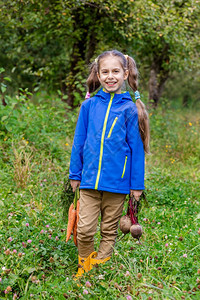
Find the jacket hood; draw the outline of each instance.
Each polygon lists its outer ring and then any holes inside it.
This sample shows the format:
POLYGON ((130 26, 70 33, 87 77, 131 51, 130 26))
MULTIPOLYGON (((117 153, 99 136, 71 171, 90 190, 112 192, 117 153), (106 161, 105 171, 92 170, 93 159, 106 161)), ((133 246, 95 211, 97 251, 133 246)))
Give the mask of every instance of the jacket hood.
MULTIPOLYGON (((129 92, 122 92, 121 94, 117 94, 115 93, 113 100, 113 102, 117 103, 121 103, 127 101, 131 101, 132 103, 132 99, 131 96, 129 92)), ((111 93, 104 92, 101 88, 95 96, 99 97, 104 101, 106 102, 110 100, 110 95, 111 93)))

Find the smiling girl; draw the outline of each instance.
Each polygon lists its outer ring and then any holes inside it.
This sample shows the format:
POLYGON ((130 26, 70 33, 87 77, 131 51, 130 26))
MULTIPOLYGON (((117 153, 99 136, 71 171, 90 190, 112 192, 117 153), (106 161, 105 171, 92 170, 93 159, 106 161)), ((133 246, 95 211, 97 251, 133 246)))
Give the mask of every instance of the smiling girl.
POLYGON ((144 161, 145 157, 144 153, 149 151, 149 127, 148 116, 137 89, 138 73, 135 62, 130 56, 125 55, 118 51, 112 50, 103 53, 92 63, 89 76, 87 80, 88 92, 90 93, 96 91, 101 85, 101 88, 95 96, 85 100, 82 104, 75 132, 70 164, 70 173, 69 177, 74 192, 80 186, 80 207, 78 228, 77 233, 79 260, 79 266, 77 276, 81 276, 85 272, 89 271, 93 265, 105 262, 110 259, 117 235, 118 223, 122 213, 125 198, 127 194, 133 195, 137 201, 144 190, 144 161), (97 227, 99 214, 101 214, 101 239, 98 253, 94 251, 94 237, 97 227), (135 93, 136 104, 133 102, 129 92, 122 92, 122 87, 126 79, 129 85, 135 93))

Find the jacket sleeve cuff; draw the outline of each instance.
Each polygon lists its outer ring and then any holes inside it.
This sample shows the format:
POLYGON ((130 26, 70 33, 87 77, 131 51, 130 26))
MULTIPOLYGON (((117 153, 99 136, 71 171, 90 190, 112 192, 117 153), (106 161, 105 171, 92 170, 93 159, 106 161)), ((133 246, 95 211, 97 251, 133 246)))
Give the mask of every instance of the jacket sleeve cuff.
POLYGON ((75 175, 71 175, 73 174, 69 175, 69 179, 72 180, 76 180, 81 181, 81 176, 75 175))
POLYGON ((132 190, 145 190, 145 187, 143 186, 139 187, 135 187, 133 186, 129 188, 132 190))

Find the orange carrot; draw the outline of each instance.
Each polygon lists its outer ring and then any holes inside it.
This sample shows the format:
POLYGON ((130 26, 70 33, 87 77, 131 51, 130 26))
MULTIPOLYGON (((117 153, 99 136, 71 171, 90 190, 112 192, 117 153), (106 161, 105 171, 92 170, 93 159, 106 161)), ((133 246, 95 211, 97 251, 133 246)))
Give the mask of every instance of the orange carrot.
POLYGON ((73 230, 73 237, 75 245, 77 246, 77 226, 79 219, 79 209, 80 203, 78 199, 79 195, 79 193, 78 189, 76 189, 75 194, 74 200, 72 204, 70 206, 68 214, 68 219, 67 234, 66 241, 67 243, 70 237, 72 232, 73 230))
MULTIPOLYGON (((74 243, 77 247, 77 223, 76 221, 73 229, 73 237, 74 243)), ((77 220, 77 217, 76 218, 77 220)))
POLYGON ((77 204, 76 210, 77 212, 77 219, 76 222, 78 226, 79 216, 80 202, 78 199, 77 204))
POLYGON ((80 203, 78 199, 76 209, 76 219, 73 231, 73 237, 75 245, 77 246, 77 229, 79 218, 79 211, 80 203))
POLYGON ((73 202, 70 206, 68 214, 68 219, 67 232, 66 241, 67 243, 70 237, 72 232, 72 230, 73 230, 76 219, 76 210, 74 210, 74 207, 73 202))

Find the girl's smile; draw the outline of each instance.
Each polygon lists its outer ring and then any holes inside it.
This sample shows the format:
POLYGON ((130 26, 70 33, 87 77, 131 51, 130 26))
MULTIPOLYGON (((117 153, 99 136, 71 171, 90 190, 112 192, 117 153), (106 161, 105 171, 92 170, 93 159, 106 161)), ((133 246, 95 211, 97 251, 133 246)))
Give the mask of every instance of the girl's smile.
POLYGON ((124 80, 126 80, 128 76, 128 70, 124 70, 122 66, 121 59, 118 57, 108 56, 100 60, 100 62, 99 73, 97 74, 100 82, 105 91, 109 93, 117 93, 117 94, 121 93, 121 89, 124 82, 124 80))

